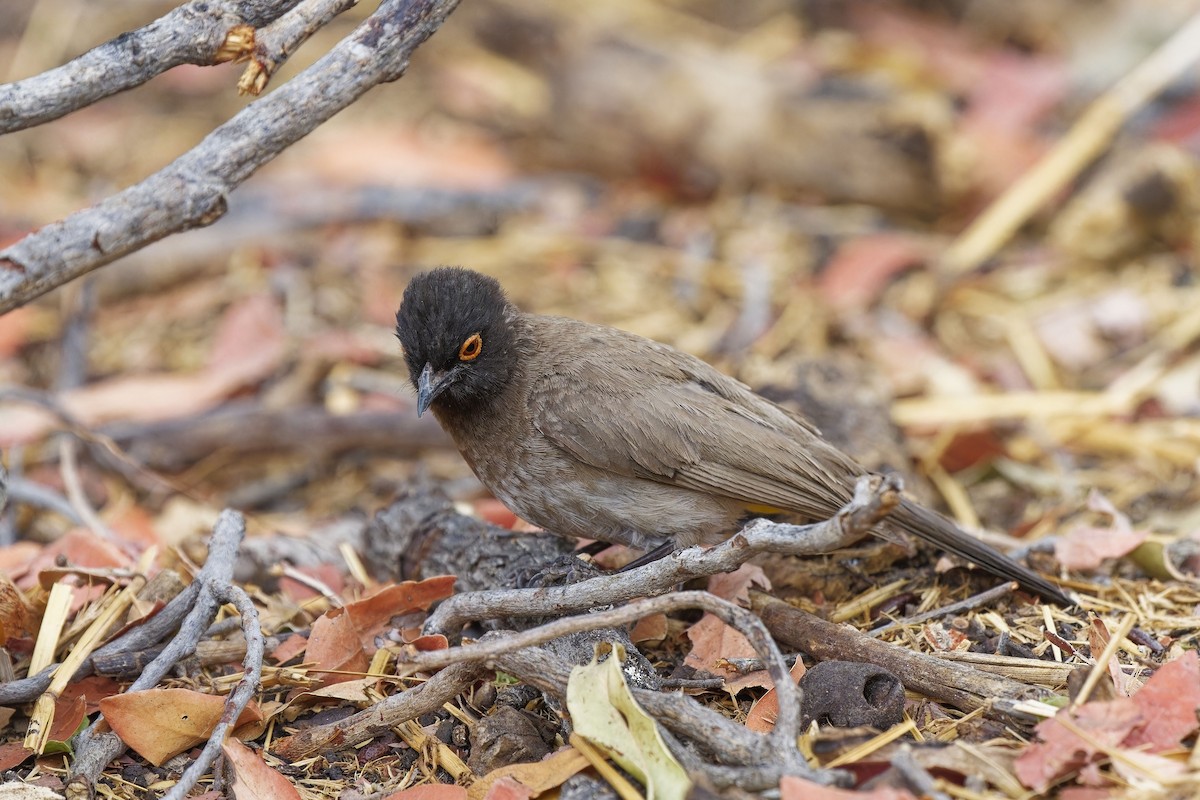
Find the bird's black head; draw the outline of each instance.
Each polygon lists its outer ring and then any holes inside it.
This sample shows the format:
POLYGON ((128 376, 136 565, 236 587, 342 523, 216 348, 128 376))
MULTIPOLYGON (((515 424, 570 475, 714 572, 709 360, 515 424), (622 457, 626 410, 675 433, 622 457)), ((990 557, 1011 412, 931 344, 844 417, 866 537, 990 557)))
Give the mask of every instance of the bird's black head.
POLYGON ((460 267, 441 267, 415 276, 406 289, 396 317, 396 335, 402 344, 411 379, 418 392, 418 415, 433 404, 448 410, 469 410, 496 397, 510 379, 516 356, 512 310, 496 279, 460 267))

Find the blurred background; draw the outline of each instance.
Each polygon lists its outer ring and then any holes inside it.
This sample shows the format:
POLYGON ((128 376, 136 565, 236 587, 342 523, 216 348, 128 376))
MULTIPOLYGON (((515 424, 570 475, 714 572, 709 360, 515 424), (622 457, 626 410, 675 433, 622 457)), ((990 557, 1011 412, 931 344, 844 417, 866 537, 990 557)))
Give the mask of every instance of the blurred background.
MULTIPOLYGON (((228 215, 211 227, 169 238, 0 319, 0 384, 47 392, 82 425, 112 438, 131 459, 121 469, 87 460, 84 486, 113 524, 138 517, 172 539, 203 528, 222 504, 251 509, 262 527, 298 531, 348 512, 373 510, 409 475, 424 474, 500 518, 430 419, 418 420, 391 325, 405 283, 418 269, 457 263, 498 276, 522 308, 616 325, 684 348, 812 416, 828 435, 872 467, 904 470, 913 489, 968 524, 1026 537, 1053 533, 1083 510, 1087 490, 1097 489, 1140 524, 1185 537, 1197 528, 1200 297, 1192 253, 1197 219, 1200 98, 1193 69, 1130 119, 1110 148, 979 270, 943 270, 939 257, 971 220, 1060 140, 1087 105, 1138 65, 1197 11, 1193 3, 1158 0, 939 0, 888 3, 820 0, 610 0, 606 3, 470 0, 418 51, 402 81, 379 87, 267 166, 233 194, 228 215)), ((51 124, 0 138, 0 243, 90 204, 164 167, 251 101, 234 90, 242 66, 183 67, 51 124)), ((33 75, 170 10, 172 3, 0 0, 0 75, 6 82, 33 75)), ((0 443, 10 470, 51 487, 61 484, 46 411, 9 395, 0 404, 0 443)), ((297 53, 266 90, 293 78, 374 9, 366 3, 336 20, 297 53)), ((69 522, 41 508, 19 506, 6 529, 50 537, 69 522)))

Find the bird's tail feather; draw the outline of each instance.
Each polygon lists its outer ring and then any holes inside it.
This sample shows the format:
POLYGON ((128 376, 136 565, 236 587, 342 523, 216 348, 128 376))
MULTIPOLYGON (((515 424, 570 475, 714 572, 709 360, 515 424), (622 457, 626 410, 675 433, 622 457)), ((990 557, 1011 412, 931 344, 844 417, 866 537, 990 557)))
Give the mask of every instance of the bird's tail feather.
POLYGON ((919 505, 905 500, 888 518, 908 532, 962 558, 969 560, 995 575, 1017 581, 1024 588, 1038 594, 1044 599, 1063 606, 1071 606, 1076 604, 1054 584, 1044 577, 1021 565, 979 540, 962 531, 948 519, 919 505))

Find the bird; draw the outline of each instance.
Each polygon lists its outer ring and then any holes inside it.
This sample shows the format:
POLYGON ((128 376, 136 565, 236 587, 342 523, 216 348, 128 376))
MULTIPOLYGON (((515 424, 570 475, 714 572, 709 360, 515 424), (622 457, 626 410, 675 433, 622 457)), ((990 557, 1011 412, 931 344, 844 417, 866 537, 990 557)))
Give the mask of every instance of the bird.
MULTIPOLYGON (((772 402, 693 355, 630 332, 568 318, 523 312, 509 300, 498 280, 466 268, 445 266, 415 274, 402 294, 395 330, 417 399, 417 415, 431 411, 482 484, 518 516, 554 534, 622 544, 642 550, 715 544, 730 537, 752 516, 789 515, 815 520, 832 517, 851 499, 856 482, 867 470, 831 444, 804 418, 772 402)), ((952 521, 905 496, 888 518, 891 524, 1062 606, 1074 604, 1055 584, 956 527, 952 521)))

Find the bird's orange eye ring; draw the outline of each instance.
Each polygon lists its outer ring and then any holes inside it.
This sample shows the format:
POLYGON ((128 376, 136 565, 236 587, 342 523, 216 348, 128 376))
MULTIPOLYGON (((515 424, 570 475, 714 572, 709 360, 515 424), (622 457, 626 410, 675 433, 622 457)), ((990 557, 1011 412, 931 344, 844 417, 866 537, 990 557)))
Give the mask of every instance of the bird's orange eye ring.
POLYGON ((473 360, 479 356, 482 350, 482 339, 480 333, 475 333, 466 339, 460 347, 458 356, 460 361, 468 362, 473 360))

